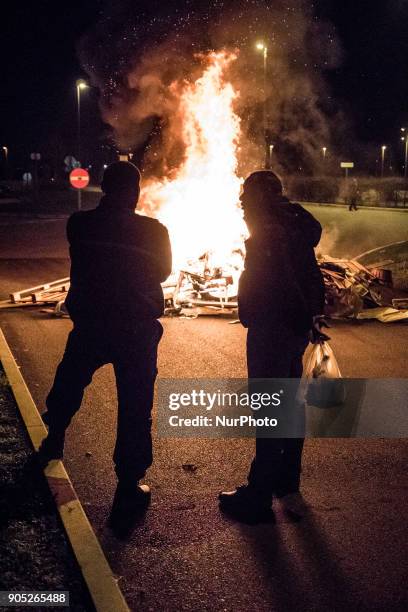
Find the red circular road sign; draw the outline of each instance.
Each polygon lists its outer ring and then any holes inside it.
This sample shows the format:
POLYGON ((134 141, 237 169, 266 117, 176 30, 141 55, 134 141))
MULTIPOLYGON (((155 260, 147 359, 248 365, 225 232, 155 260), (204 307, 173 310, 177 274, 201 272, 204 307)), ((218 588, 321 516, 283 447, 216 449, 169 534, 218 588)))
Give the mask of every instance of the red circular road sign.
POLYGON ((81 189, 87 186, 89 182, 90 177, 88 172, 84 169, 80 168, 76 168, 70 172, 70 183, 74 188, 81 189))

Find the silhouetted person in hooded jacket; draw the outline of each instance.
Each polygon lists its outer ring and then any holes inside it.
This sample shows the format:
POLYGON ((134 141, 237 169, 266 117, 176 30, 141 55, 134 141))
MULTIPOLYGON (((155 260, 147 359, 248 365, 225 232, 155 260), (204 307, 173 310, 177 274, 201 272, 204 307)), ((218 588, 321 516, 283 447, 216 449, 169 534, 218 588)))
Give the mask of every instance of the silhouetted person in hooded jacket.
MULTIPOLYGON (((282 195, 282 184, 273 172, 264 170, 253 173, 245 180, 241 201, 245 219, 250 235, 246 243, 245 267, 240 279, 238 297, 239 315, 241 323, 247 328, 247 363, 249 379, 288 378, 300 378, 302 374, 302 356, 309 342, 311 330, 315 341, 320 335, 320 324, 324 306, 324 282, 313 251, 321 238, 321 226, 315 218, 298 204, 292 203, 282 195)), ((303 438, 291 438, 283 439, 258 437, 256 441, 256 453, 249 472, 247 485, 220 494, 221 508, 238 518, 255 522, 271 516, 272 496, 281 497, 299 491, 303 438)))
MULTIPOLYGON (((171 272, 171 249, 167 229, 156 220, 135 213, 139 192, 140 174, 136 166, 127 162, 117 162, 106 168, 102 183, 103 197, 95 210, 74 213, 68 221, 67 235, 70 246, 71 267, 70 284, 66 305, 74 325, 69 335, 64 355, 57 369, 53 386, 46 401, 47 412, 42 416, 49 427, 49 433, 39 450, 39 457, 43 463, 63 455, 65 431, 81 404, 85 387, 91 382, 94 372, 106 363, 113 363, 116 379, 118 402, 117 433, 114 460, 118 483, 115 500, 124 503, 138 502, 147 498, 149 491, 147 485, 138 485, 152 461, 151 416, 154 384, 157 372, 157 348, 162 335, 162 327, 157 319, 163 314, 164 302, 161 284, 171 272)), ((93 406, 103 424, 104 418, 104 404, 93 406)))

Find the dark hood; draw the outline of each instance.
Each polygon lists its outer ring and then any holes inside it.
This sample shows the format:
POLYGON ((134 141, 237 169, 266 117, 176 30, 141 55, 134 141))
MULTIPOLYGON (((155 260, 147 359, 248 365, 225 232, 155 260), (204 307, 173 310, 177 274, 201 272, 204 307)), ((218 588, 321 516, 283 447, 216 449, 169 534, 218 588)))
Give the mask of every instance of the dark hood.
POLYGON ((272 203, 270 207, 271 217, 285 229, 288 233, 300 233, 305 241, 306 239, 312 247, 316 247, 320 240, 322 232, 322 226, 316 218, 299 204, 290 202, 287 198, 282 196, 278 201, 272 203))
POLYGON ((113 194, 107 194, 102 197, 99 204, 98 208, 102 211, 112 213, 118 212, 129 211, 134 212, 136 208, 137 204, 137 198, 133 194, 129 196, 128 192, 120 192, 113 194))

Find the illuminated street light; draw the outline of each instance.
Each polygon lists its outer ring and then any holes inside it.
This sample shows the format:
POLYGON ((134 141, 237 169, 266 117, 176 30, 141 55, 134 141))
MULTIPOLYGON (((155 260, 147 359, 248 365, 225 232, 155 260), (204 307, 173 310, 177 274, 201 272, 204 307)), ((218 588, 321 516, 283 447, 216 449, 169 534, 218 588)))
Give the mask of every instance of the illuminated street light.
POLYGON ((2 146, 2 149, 4 153, 5 161, 5 172, 7 178, 8 176, 8 161, 9 151, 7 146, 2 146))
POLYGON ((401 140, 405 142, 405 148, 404 167, 404 179, 408 178, 407 177, 407 173, 408 153, 408 132, 405 127, 402 127, 401 130, 405 135, 401 137, 401 140))
POLYGON ((323 155, 322 172, 324 176, 326 173, 326 159, 327 147, 322 147, 322 157, 323 155))
POLYGON ((76 80, 77 104, 77 152, 78 160, 80 163, 81 153, 81 125, 80 104, 80 97, 81 91, 86 89, 89 87, 85 80, 81 79, 76 80))
POLYGON ((272 143, 270 146, 269 144, 269 168, 273 167, 272 166, 272 157, 274 146, 272 143))
POLYGON ((268 50, 266 45, 262 42, 258 42, 256 45, 256 49, 263 52, 263 68, 264 72, 263 83, 263 94, 264 98, 263 113, 263 119, 265 150, 265 168, 270 168, 270 150, 268 144, 268 127, 267 104, 266 92, 267 70, 267 58, 268 50))
POLYGON ((386 145, 382 145, 381 148, 381 177, 383 177, 384 173, 384 161, 385 155, 386 145))

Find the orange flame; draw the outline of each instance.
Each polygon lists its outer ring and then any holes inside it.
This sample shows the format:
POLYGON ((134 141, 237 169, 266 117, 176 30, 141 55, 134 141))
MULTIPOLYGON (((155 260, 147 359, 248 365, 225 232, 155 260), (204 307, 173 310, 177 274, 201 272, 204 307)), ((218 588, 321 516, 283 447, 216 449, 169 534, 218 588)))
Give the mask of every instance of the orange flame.
POLYGON ((237 153, 241 131, 239 118, 234 111, 233 106, 238 94, 225 78, 225 72, 237 56, 232 52, 222 51, 208 54, 204 71, 194 83, 183 84, 180 99, 179 110, 182 128, 182 136, 186 147, 185 158, 174 178, 146 183, 142 195, 142 206, 157 210, 156 216, 168 227, 173 249, 174 269, 184 268, 188 261, 196 259, 209 251, 216 266, 227 262, 233 249, 242 243, 245 227, 238 204, 240 188, 242 181, 237 175, 237 153))

